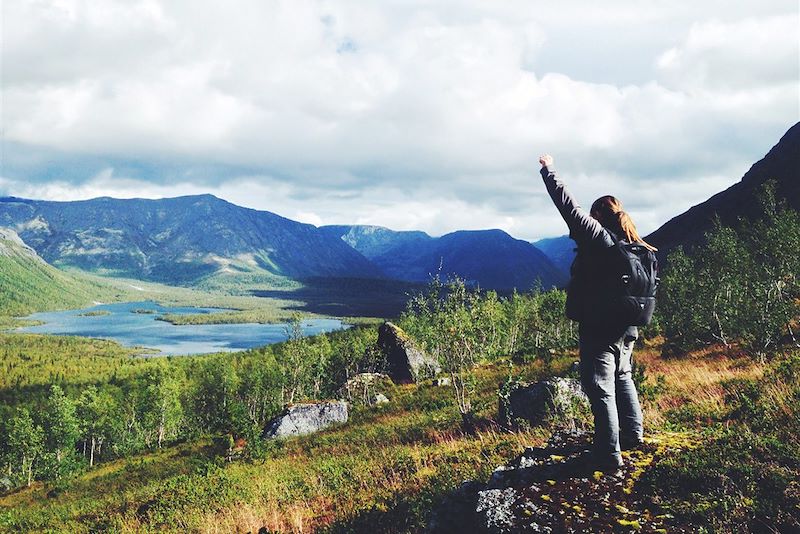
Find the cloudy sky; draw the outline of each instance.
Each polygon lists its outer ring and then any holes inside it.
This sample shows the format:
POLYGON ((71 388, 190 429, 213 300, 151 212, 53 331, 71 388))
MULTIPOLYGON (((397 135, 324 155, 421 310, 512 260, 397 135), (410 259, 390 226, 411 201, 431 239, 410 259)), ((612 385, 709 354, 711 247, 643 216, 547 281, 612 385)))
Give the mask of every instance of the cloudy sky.
POLYGON ((501 228, 524 240, 564 234, 564 226, 546 197, 538 172, 537 154, 549 151, 566 182, 584 205, 608 192, 621 198, 644 234, 694 204, 735 183, 800 118, 799 19, 797 0, 485 1, 454 0, 312 1, 2 0, 2 161, 0 195, 66 200, 103 196, 155 198, 209 192, 235 203, 315 224, 377 224, 396 229, 422 229, 436 236, 457 229, 501 228))

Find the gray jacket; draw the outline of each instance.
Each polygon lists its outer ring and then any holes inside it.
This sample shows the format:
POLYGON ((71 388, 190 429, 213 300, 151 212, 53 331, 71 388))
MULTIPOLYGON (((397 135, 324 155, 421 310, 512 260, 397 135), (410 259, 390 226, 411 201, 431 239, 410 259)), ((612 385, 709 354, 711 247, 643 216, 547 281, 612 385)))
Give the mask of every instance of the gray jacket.
MULTIPOLYGON (((580 206, 553 169, 544 166, 540 171, 547 190, 553 202, 569 228, 569 236, 576 242, 579 252, 593 248, 596 250, 614 246, 615 241, 610 232, 603 227, 599 222, 580 206)), ((625 332, 626 336, 638 337, 638 329, 634 326, 629 326, 625 332)))
POLYGON ((569 231, 569 236, 575 241, 580 249, 589 246, 602 247, 609 247, 614 245, 614 240, 606 229, 584 209, 580 206, 557 175, 554 170, 544 166, 541 170, 541 174, 548 192, 553 202, 567 224, 569 231))

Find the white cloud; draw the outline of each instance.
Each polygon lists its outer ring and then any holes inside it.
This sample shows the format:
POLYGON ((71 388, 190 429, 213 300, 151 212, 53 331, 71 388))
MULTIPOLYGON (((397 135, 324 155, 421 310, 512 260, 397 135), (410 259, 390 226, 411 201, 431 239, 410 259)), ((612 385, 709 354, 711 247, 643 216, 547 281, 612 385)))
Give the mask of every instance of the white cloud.
POLYGON ((529 2, 355 2, 296 0, 228 2, 86 1, 32 2, 4 1, 3 70, 3 141, 13 157, 4 166, 0 188, 17 195, 67 199, 94 196, 158 196, 210 192, 234 202, 315 223, 361 222, 440 233, 459 228, 501 227, 516 236, 533 238, 561 232, 561 223, 543 195, 536 168, 537 153, 548 150, 583 201, 608 192, 624 198, 644 230, 650 230, 688 206, 735 182, 800 116, 797 106, 797 7, 782 2, 708 1, 681 8, 670 2, 564 2, 533 7, 529 2), (26 160, 25 148, 53 154, 51 161, 26 160), (68 168, 79 155, 85 171, 68 168), (228 169, 216 176, 200 169, 228 169))
POLYGON ((727 23, 716 20, 694 23, 683 42, 665 51, 657 60, 657 65, 666 83, 677 88, 693 91, 741 91, 754 88, 788 84, 796 88, 800 73, 798 69, 798 13, 789 13, 769 17, 745 19, 727 23))

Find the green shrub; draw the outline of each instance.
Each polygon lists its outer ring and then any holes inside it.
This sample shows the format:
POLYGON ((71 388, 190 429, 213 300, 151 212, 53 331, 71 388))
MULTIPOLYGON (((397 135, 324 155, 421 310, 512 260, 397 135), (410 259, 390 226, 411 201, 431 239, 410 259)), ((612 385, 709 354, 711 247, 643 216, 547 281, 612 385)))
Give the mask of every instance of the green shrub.
POLYGON ((789 323, 800 314, 800 253, 800 214, 775 200, 774 184, 768 182, 760 193, 763 215, 759 220, 740 223, 737 227, 724 227, 717 219, 712 229, 705 237, 705 243, 687 252, 679 248, 669 255, 660 292, 659 317, 667 343, 665 349, 667 353, 680 353, 710 343, 721 343, 727 346, 740 342, 754 354, 763 355, 768 349, 778 346, 785 336, 795 337, 789 323))

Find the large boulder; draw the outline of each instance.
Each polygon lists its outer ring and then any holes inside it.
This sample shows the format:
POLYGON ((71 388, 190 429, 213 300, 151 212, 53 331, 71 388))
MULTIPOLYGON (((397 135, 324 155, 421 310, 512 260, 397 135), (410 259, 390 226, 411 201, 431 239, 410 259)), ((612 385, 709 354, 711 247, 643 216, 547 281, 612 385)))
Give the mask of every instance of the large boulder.
POLYGON ((437 361, 415 346, 407 334, 397 326, 390 322, 386 322, 379 327, 378 334, 378 346, 386 356, 389 375, 395 383, 413 383, 425 378, 433 376, 441 370, 437 361))
POLYGON ((555 377, 532 384, 521 383, 507 391, 501 392, 499 406, 499 419, 507 424, 514 425, 522 421, 532 425, 539 425, 550 423, 562 427, 573 429, 583 428, 585 424, 590 418, 591 410, 588 398, 582 389, 579 379, 555 377))
POLYGON ((315 403, 299 403, 288 406, 283 413, 272 420, 267 426, 264 433, 265 438, 269 439, 310 434, 321 430, 334 424, 348 422, 348 404, 344 401, 324 401, 315 403))

